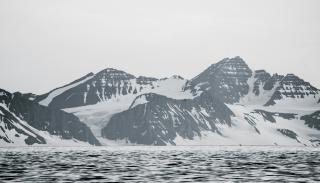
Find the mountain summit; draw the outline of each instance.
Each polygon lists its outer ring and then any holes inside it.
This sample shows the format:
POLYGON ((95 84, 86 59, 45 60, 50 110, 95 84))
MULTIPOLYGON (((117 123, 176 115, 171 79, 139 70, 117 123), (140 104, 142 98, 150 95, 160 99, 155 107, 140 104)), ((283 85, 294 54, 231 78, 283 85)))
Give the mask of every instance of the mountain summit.
POLYGON ((213 95, 217 97, 224 102, 228 103, 232 103, 239 102, 240 98, 249 93, 249 86, 247 82, 252 75, 252 70, 248 66, 243 59, 238 56, 233 58, 226 58, 217 63, 212 65, 207 69, 191 80, 188 87, 194 89, 198 91, 207 91, 213 95))

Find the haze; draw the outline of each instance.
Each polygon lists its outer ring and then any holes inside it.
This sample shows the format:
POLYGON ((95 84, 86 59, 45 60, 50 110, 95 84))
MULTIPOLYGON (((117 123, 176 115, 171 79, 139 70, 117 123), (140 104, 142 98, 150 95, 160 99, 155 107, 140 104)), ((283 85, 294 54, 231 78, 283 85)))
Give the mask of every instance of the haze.
POLYGON ((189 1, 185 0, 177 1, 154 1, 150 0, 140 1, 124 1, 120 0, 108 1, 86 1, 82 0, 66 1, 59 0, 49 1, 40 0, 22 1, 1 0, 0 5, 0 87, 9 91, 31 92, 41 94, 59 86, 66 84, 90 72, 96 72, 109 67, 119 69, 138 76, 143 75, 161 78, 177 74, 190 79, 212 64, 226 57, 242 56, 252 69, 265 69, 269 72, 282 74, 294 73, 320 89, 319 59, 320 49, 320 1, 314 0, 253 0, 189 1))

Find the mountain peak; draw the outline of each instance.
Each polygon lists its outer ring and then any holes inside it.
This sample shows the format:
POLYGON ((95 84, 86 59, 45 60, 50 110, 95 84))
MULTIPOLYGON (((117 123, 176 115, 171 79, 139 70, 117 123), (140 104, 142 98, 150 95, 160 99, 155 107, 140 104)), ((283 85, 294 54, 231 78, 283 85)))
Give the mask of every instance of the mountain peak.
POLYGON ((207 69, 196 77, 191 80, 190 85, 202 91, 208 91, 215 96, 218 96, 223 102, 230 103, 234 103, 239 101, 242 96, 246 95, 249 91, 249 87, 247 83, 248 79, 252 76, 252 71, 241 57, 237 56, 233 58, 225 58, 217 63, 212 65, 207 69))
POLYGON ((216 74, 220 72, 222 74, 232 75, 242 73, 246 73, 251 76, 252 75, 252 71, 251 70, 246 63, 241 57, 237 56, 233 58, 225 58, 220 61, 216 63, 211 65, 205 72, 209 72, 212 74, 216 74))
POLYGON ((96 74, 96 76, 101 77, 107 77, 111 79, 134 79, 135 77, 134 75, 127 73, 124 71, 112 68, 107 68, 103 70, 96 74))
POLYGON ((235 63, 245 63, 246 65, 246 63, 240 56, 236 56, 232 58, 227 57, 218 62, 217 64, 221 62, 222 63, 230 63, 228 64, 235 63))
POLYGON ((229 59, 230 63, 231 62, 243 61, 244 63, 244 61, 240 56, 236 56, 234 57, 229 59))
POLYGON ((113 73, 117 72, 122 73, 127 73, 125 71, 113 68, 106 68, 102 70, 98 73, 113 73))

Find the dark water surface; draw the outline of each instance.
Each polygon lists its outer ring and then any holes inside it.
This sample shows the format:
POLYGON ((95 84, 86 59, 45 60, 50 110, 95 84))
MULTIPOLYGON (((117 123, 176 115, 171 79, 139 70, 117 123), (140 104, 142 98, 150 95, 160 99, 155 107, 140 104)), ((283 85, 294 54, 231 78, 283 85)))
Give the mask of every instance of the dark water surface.
POLYGON ((190 146, 172 147, 129 146, 125 147, 41 147, 7 148, 0 148, 0 182, 220 182, 224 182, 228 181, 233 182, 263 182, 267 181, 274 182, 316 182, 320 181, 320 149, 307 147, 265 147, 211 146, 190 146))

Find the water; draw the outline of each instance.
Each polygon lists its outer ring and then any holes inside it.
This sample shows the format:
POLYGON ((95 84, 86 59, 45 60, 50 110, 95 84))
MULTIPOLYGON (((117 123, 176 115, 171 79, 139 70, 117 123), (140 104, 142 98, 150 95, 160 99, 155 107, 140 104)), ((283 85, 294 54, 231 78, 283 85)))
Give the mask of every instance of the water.
POLYGON ((144 146, 142 147, 132 146, 126 147, 35 147, 13 148, 0 148, 0 182, 220 182, 224 182, 228 181, 235 182, 263 182, 267 181, 274 182, 284 181, 289 182, 313 182, 320 181, 320 149, 307 147, 267 147, 223 146, 204 146, 156 147, 144 146))

